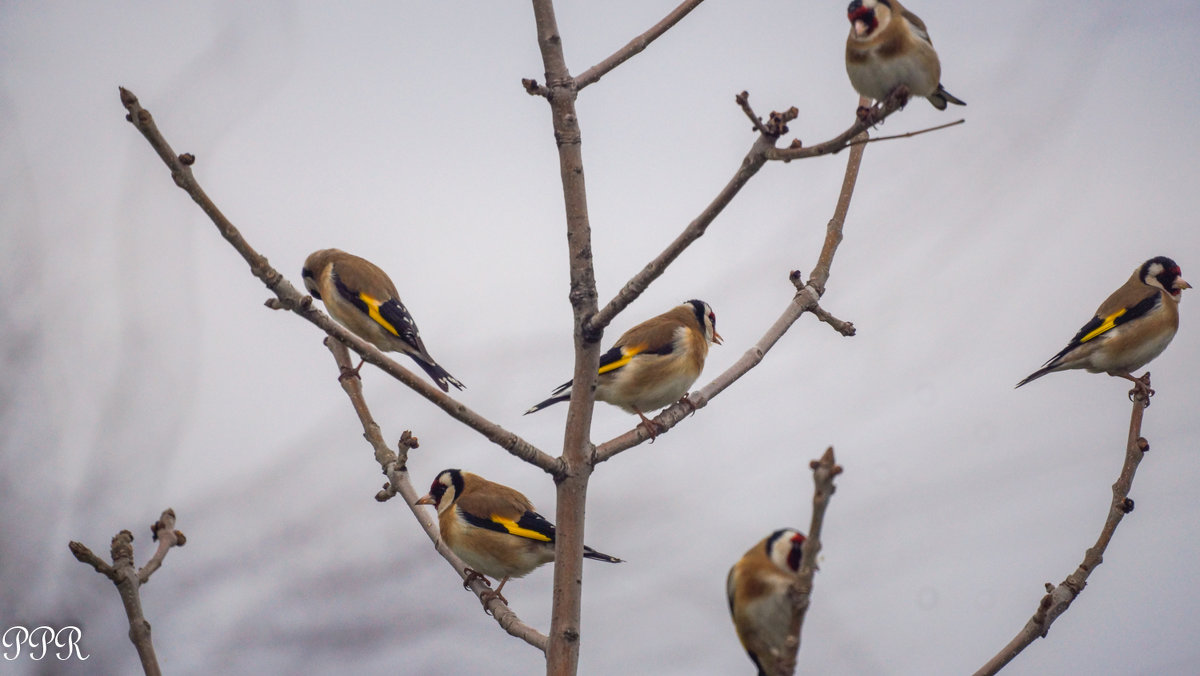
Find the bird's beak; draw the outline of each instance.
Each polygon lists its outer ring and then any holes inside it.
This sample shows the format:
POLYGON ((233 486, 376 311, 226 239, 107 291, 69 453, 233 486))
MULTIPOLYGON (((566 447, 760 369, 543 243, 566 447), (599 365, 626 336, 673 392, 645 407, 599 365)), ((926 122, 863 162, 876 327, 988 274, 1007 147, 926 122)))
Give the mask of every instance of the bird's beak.
POLYGON ((1193 286, 1181 278, 1178 278, 1173 286, 1179 290, 1191 288, 1193 286))
POLYGON ((416 501, 415 505, 427 505, 436 506, 436 501, 431 494, 427 494, 416 501))
POLYGON ((713 332, 713 342, 718 345, 722 345, 723 341, 722 337, 717 332, 714 327, 713 332))

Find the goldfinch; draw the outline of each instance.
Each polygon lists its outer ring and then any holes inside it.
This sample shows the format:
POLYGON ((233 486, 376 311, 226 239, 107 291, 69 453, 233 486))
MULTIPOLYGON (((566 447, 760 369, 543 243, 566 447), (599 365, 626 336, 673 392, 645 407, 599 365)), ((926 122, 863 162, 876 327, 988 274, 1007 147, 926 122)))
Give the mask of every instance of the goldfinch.
MULTIPOLYGON (((508 579, 523 577, 538 567, 554 560, 555 526, 536 512, 528 499, 516 490, 458 469, 447 469, 437 475, 428 494, 417 500, 417 505, 433 505, 437 510, 441 537, 448 546, 470 569, 471 574, 479 577, 488 576, 499 580, 499 586, 491 594, 503 599, 500 593, 508 579)), ((584 558, 619 564, 622 560, 584 546, 584 558)))
MULTIPOLYGON (((645 412, 665 407, 681 399, 701 374, 708 351, 708 343, 722 344, 722 339, 715 329, 715 314, 707 303, 699 300, 690 300, 665 313, 635 326, 623 334, 611 349, 600 357, 595 399, 612 404, 639 416, 653 437, 656 433, 653 423, 645 417, 645 412)), ((527 410, 526 415, 556 403, 569 400, 573 379, 555 389, 552 396, 527 410)))
POLYGON ((776 531, 747 551, 739 561, 731 568, 727 578, 727 593, 731 614, 739 640, 758 670, 759 676, 773 676, 779 672, 779 662, 784 656, 784 645, 789 635, 796 608, 789 595, 789 589, 797 578, 805 536, 794 529, 785 528, 776 531))
POLYGON ((936 109, 945 110, 948 103, 967 105, 949 93, 940 84, 940 63, 923 21, 902 6, 898 0, 853 0, 847 9, 851 30, 846 42, 846 69, 853 87, 860 95, 878 101, 885 99, 900 85, 905 85, 911 95, 926 97, 936 109))
POLYGON ((442 390, 448 392, 450 384, 462 390, 465 386, 445 370, 430 356, 424 345, 415 322, 401 301, 394 285, 385 272, 369 261, 337 249, 322 249, 309 255, 302 270, 303 281, 312 297, 323 301, 330 315, 358 336, 382 350, 408 354, 442 390))
POLYGON ((1018 387, 1052 372, 1073 369, 1085 369, 1092 373, 1104 372, 1133 381, 1140 387, 1145 387, 1144 379, 1135 378, 1132 373, 1162 353, 1177 332, 1179 319, 1178 308, 1181 291, 1192 286, 1181 278, 1181 268, 1170 258, 1160 256, 1148 260, 1136 269, 1127 282, 1105 300, 1090 321, 1084 325, 1066 347, 1039 369, 1018 383, 1018 387))

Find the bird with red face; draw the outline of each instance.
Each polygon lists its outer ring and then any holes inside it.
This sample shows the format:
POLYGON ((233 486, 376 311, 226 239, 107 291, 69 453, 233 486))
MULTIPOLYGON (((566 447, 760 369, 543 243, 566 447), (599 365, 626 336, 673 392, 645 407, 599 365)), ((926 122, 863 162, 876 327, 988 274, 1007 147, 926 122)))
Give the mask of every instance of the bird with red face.
POLYGON ((936 109, 945 110, 948 104, 967 105, 946 91, 940 82, 940 62, 923 21, 895 0, 854 0, 848 6, 848 17, 852 27, 846 42, 846 69, 854 89, 862 96, 877 101, 885 100, 897 87, 905 86, 910 95, 926 97, 936 109))
POLYGON ((789 590, 797 578, 805 536, 795 529, 786 528, 777 530, 749 549, 731 569, 727 578, 727 593, 731 614, 739 640, 762 676, 780 673, 779 664, 786 656, 786 644, 797 609, 789 595, 789 590))

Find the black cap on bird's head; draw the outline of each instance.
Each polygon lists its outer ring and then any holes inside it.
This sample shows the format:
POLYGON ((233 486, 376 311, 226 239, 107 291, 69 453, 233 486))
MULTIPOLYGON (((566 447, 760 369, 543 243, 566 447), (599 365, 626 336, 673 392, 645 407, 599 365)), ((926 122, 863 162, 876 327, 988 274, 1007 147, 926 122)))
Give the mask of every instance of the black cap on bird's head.
POLYGON ((1163 256, 1157 256, 1146 261, 1140 269, 1139 278, 1143 283, 1153 286, 1159 286, 1173 296, 1178 296, 1183 289, 1192 288, 1190 284, 1181 278, 1181 270, 1179 266, 1173 259, 1163 256))
POLYGON ((440 472, 432 483, 429 493, 418 500, 416 504, 432 505, 441 509, 441 503, 448 489, 453 488, 451 503, 462 495, 464 483, 461 469, 448 469, 440 472))
POLYGON ((684 305, 691 305, 698 324, 701 327, 706 339, 710 342, 721 344, 723 340, 715 328, 715 314, 707 303, 696 299, 692 299, 684 303, 684 305))

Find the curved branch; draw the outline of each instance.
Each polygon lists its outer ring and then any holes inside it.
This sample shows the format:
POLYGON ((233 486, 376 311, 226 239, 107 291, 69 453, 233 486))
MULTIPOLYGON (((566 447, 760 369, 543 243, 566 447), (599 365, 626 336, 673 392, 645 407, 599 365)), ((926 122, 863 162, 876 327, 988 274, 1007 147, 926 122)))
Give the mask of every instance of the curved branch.
MULTIPOLYGON (((689 395, 685 404, 681 402, 666 409, 654 419, 660 428, 659 434, 664 433, 695 410, 702 408, 713 398, 759 363, 764 356, 803 313, 818 307, 819 298, 823 293, 837 248, 843 238, 842 234, 865 146, 858 143, 851 148, 842 187, 833 216, 827 225, 827 233, 823 248, 809 282, 800 287, 780 316, 753 347, 725 371, 700 390, 689 395)), ((593 454, 592 463, 600 463, 645 441, 650 436, 642 425, 628 432, 597 446, 593 454)), ((839 320, 843 333, 854 328, 839 320)), ((798 275, 792 274, 793 284, 798 283, 798 275)), ((864 138, 867 132, 860 132, 864 138)))
MULTIPOLYGON (((1046 593, 1034 614, 1022 629, 1007 645, 976 672, 974 676, 989 676, 998 672, 1036 639, 1046 637, 1052 623, 1069 608, 1074 599, 1082 592, 1091 573, 1102 563, 1104 554, 1118 525, 1126 514, 1133 510, 1133 502, 1128 497, 1137 468, 1150 446, 1140 433, 1144 409, 1150 404, 1147 396, 1139 387, 1130 392, 1133 403, 1124 463, 1118 478, 1112 487, 1112 498, 1106 519, 1095 544, 1087 550, 1080 565, 1057 586, 1046 583, 1046 593)), ((1146 388, 1149 389, 1149 372, 1144 376, 1146 388)))
POLYGON ((260 254, 249 245, 237 229, 221 212, 203 190, 190 170, 195 158, 190 155, 176 155, 156 126, 150 113, 142 107, 133 93, 122 87, 120 91, 122 103, 129 112, 127 118, 143 135, 171 171, 175 183, 189 195, 209 217, 222 235, 249 264, 252 272, 277 296, 277 300, 268 301, 269 308, 289 310, 311 322, 349 346, 366 360, 400 381, 446 412, 514 455, 556 476, 562 472, 560 462, 513 433, 490 421, 410 372, 312 306, 311 298, 300 292, 260 254))
POLYGON ((609 72, 645 49, 655 40, 677 23, 700 4, 704 0, 686 0, 663 19, 648 30, 635 38, 613 54, 575 78, 575 90, 581 90, 587 86, 596 82, 609 72))
MULTIPOLYGON (((392 451, 385 442, 379 427, 370 412, 362 392, 361 381, 357 378, 341 378, 342 386, 350 400, 363 427, 364 437, 374 449, 375 458, 388 478, 388 484, 375 498, 384 501, 398 494, 402 497, 438 552, 464 580, 468 579, 465 563, 454 554, 441 538, 438 522, 416 503, 419 497, 410 480, 406 465, 408 451, 418 447, 417 439, 405 430, 399 444, 399 453, 392 451)), ((472 577, 469 587, 500 626, 508 633, 545 652, 548 641, 547 637, 525 623, 499 598, 494 596, 485 600, 484 594, 491 589, 480 577, 472 577)), ((325 343, 332 353, 341 373, 353 368, 347 347, 336 340, 326 339, 325 343)))

